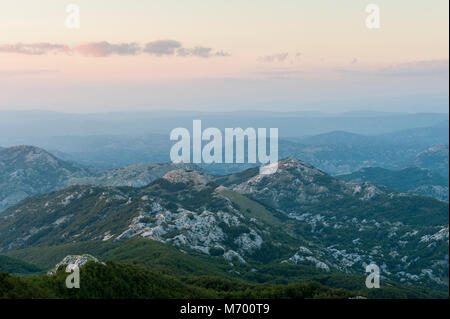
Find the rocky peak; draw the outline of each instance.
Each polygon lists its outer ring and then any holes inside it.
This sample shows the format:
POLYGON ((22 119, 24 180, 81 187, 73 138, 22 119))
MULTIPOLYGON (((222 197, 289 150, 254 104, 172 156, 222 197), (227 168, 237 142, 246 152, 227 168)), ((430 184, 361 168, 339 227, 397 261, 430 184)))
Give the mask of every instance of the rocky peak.
POLYGON ((208 183, 211 182, 210 176, 202 172, 191 170, 178 169, 176 170, 172 170, 165 174, 162 178, 172 183, 192 184, 196 188, 205 188, 208 183))
POLYGON ((242 183, 241 186, 251 186, 258 187, 258 185, 266 187, 269 184, 283 185, 287 183, 295 182, 301 182, 312 183, 316 177, 323 176, 327 176, 326 174, 312 166, 302 161, 289 157, 274 163, 266 165, 261 171, 269 171, 271 166, 275 166, 278 164, 276 172, 272 174, 257 174, 242 183))
POLYGON ((278 168, 281 169, 280 173, 292 170, 294 170, 298 172, 303 172, 308 174, 319 175, 324 175, 326 174, 313 166, 307 163, 300 160, 289 157, 286 158, 279 161, 278 162, 278 168))
POLYGON ((354 199, 367 200, 379 195, 384 194, 384 190, 369 183, 349 183, 333 178, 320 170, 302 161, 291 158, 286 158, 279 161, 277 171, 273 174, 268 175, 260 174, 253 175, 246 179, 241 179, 236 183, 229 185, 231 189, 239 193, 247 195, 263 203, 287 212, 292 212, 297 211, 319 203, 323 201, 339 200, 345 197, 354 199))
POLYGON ((84 266, 86 263, 90 262, 101 263, 98 259, 93 256, 89 254, 84 254, 82 255, 68 255, 51 270, 47 273, 50 275, 55 275, 62 271, 69 271, 76 267, 80 268, 84 266))

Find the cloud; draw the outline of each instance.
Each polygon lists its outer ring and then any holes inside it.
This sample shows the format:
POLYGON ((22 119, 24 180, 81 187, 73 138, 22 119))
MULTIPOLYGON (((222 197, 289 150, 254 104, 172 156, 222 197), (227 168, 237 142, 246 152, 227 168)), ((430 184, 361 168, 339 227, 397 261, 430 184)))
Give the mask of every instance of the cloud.
POLYGON ((212 56, 212 48, 202 47, 195 47, 193 48, 180 48, 177 52, 178 55, 181 56, 185 57, 188 56, 193 56, 205 58, 208 58, 212 56))
POLYGON ((287 53, 277 53, 279 54, 275 54, 266 56, 258 57, 257 61, 265 63, 283 62, 286 61, 289 56, 289 54, 287 53))
POLYGON ((222 50, 218 51, 215 54, 215 56, 224 57, 230 57, 231 55, 230 53, 226 52, 225 52, 222 50))
POLYGON ((66 53, 70 52, 70 48, 66 45, 49 43, 41 42, 43 43, 35 43, 27 44, 21 43, 0 45, 0 53, 12 53, 30 55, 42 55, 47 54, 52 52, 55 53, 66 53))
POLYGON ((158 40, 146 44, 143 52, 154 55, 159 56, 168 56, 175 55, 183 57, 194 57, 209 58, 213 56, 223 57, 230 56, 230 54, 223 51, 223 50, 215 52, 210 47, 198 46, 190 48, 183 47, 181 42, 173 40, 158 40))
POLYGON ((222 51, 214 51, 211 47, 199 46, 191 48, 183 47, 181 42, 174 40, 157 40, 148 43, 143 46, 137 43, 121 43, 115 44, 104 41, 84 43, 71 48, 67 45, 46 43, 22 44, 24 43, 10 44, 6 44, 0 45, 0 53, 10 53, 32 55, 44 55, 52 52, 70 54, 76 53, 84 56, 99 57, 106 57, 114 55, 125 56, 135 56, 143 53, 159 57, 166 56, 197 57, 205 58, 216 57, 228 57, 232 54, 222 51))
POLYGON ((79 53, 85 56, 104 57, 112 55, 129 56, 136 55, 140 53, 141 49, 139 45, 135 43, 126 43, 112 44, 103 40, 102 42, 92 42, 80 45, 75 47, 74 51, 79 53))
POLYGON ((153 55, 160 56, 169 55, 173 55, 175 54, 175 50, 181 48, 182 46, 180 42, 179 41, 171 40, 158 40, 151 42, 147 43, 143 51, 146 53, 153 55))

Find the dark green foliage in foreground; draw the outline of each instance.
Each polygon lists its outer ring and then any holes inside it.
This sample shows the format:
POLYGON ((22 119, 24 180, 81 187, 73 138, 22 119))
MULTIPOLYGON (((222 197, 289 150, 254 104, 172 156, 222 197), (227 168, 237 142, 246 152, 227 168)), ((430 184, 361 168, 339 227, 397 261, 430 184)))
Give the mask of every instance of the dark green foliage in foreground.
POLYGON ((356 295, 355 293, 342 289, 331 288, 315 283, 300 283, 288 285, 264 285, 239 283, 213 277, 192 278, 188 280, 166 275, 155 273, 141 266, 110 262, 105 265, 91 262, 83 267, 80 274, 80 289, 69 289, 65 287, 66 273, 62 272, 55 276, 46 275, 38 277, 20 278, 4 273, 0 273, 0 298, 89 298, 211 298, 348 298, 356 295))
POLYGON ((27 279, 21 277, 17 277, 6 273, 0 272, 0 299, 8 298, 9 299, 15 299, 44 298, 54 298, 56 297, 51 290, 34 282, 31 282, 27 279))
POLYGON ((85 299, 98 298, 149 298, 153 299, 158 298, 212 298, 215 296, 204 289, 186 284, 174 277, 160 274, 153 272, 142 266, 122 263, 109 262, 105 265, 91 262, 82 268, 80 272, 80 289, 68 289, 65 285, 65 280, 68 273, 62 272, 55 276, 45 276, 28 279, 27 281, 42 287, 45 287, 53 294, 60 298, 81 298, 85 299))
MULTIPOLYGON (((291 298, 314 282, 329 288, 316 291, 307 298, 317 297, 332 298, 342 296, 343 292, 375 298, 448 298, 448 292, 438 292, 430 289, 399 284, 391 281, 381 280, 381 289, 366 289, 365 284, 365 276, 320 271, 311 266, 274 263, 270 264, 250 263, 245 264, 237 263, 232 267, 221 257, 214 257, 192 252, 185 254, 170 246, 146 239, 132 239, 122 242, 86 242, 50 247, 37 247, 11 252, 12 256, 34 263, 49 270, 66 255, 88 253, 98 257, 104 261, 112 261, 108 265, 109 269, 95 267, 95 276, 90 273, 81 277, 81 287, 93 290, 87 294, 80 291, 73 297, 94 298, 104 297, 125 298, 232 298, 291 298), (101 296, 94 293, 100 279, 106 277, 107 282, 116 290, 114 295, 107 295, 108 291, 99 290, 101 296), (151 282, 156 289, 152 292, 149 287, 140 285, 151 282), (126 283, 132 282, 138 278, 142 278, 132 287, 126 283), (86 277, 99 278, 86 284, 86 277), (175 285, 167 291, 167 287, 162 284, 175 285), (168 295, 177 291, 183 294, 168 295), (130 274, 131 268, 136 274, 130 274), (117 281, 116 277, 122 278, 117 281)), ((29 285, 43 281, 46 287, 53 287, 45 296, 62 297, 71 297, 65 287, 63 278, 56 280, 45 276, 24 280, 29 285)))

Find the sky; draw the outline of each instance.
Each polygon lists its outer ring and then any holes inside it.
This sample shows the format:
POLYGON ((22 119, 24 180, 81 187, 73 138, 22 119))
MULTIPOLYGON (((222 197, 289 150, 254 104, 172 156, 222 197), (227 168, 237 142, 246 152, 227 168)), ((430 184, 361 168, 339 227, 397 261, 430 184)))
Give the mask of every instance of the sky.
POLYGON ((368 108, 381 111, 444 112, 448 109, 449 11, 447 0, 368 0, 153 0, 149 1, 91 0, 64 1, 60 0, 5 0, 0 3, 0 110, 17 110, 40 109, 64 112, 102 112, 136 110, 198 110, 217 111, 246 109, 274 111, 308 110, 323 111, 342 111, 368 108), (372 3, 379 7, 379 28, 368 28, 365 21, 373 12, 366 12, 366 6, 372 3), (79 28, 68 28, 74 26, 75 8, 79 8, 79 28))

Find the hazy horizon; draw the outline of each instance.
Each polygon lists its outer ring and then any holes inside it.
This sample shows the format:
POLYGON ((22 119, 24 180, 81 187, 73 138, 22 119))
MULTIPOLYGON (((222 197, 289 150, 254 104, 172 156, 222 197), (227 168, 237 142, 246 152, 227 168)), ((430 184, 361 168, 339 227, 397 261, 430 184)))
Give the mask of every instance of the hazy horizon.
POLYGON ((177 116, 187 116, 191 117, 200 114, 245 114, 250 113, 254 115, 265 115, 269 114, 284 115, 296 114, 306 116, 332 116, 355 115, 367 116, 378 115, 407 115, 430 114, 436 114, 449 115, 450 113, 448 109, 441 111, 390 111, 365 109, 345 110, 338 110, 334 111, 328 110, 315 110, 311 109, 297 110, 259 110, 255 109, 225 110, 209 110, 195 109, 191 110, 175 109, 158 109, 128 110, 116 110, 118 111, 100 110, 95 112, 83 111, 77 112, 77 110, 70 111, 58 110, 50 110, 35 108, 27 109, 4 109, 0 110, 0 113, 43 113, 71 115, 88 115, 111 114, 121 114, 125 113, 130 114, 146 114, 169 115, 170 112, 177 111, 177 116))

